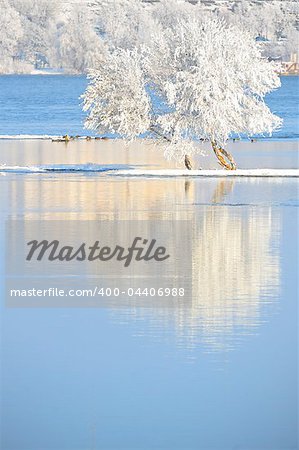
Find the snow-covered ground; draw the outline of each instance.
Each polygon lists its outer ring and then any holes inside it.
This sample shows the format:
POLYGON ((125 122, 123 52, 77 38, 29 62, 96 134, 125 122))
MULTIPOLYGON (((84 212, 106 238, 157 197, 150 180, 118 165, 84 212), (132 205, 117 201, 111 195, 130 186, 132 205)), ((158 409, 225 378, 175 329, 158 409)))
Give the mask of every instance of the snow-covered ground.
POLYGON ((299 177, 299 169, 245 169, 233 170, 235 171, 218 169, 204 170, 171 169, 167 170, 160 169, 154 170, 140 170, 119 170, 114 174, 119 176, 148 177, 217 177, 299 177))
POLYGON ((58 165, 36 166, 12 166, 0 165, 0 173, 78 173, 91 172, 95 173, 108 172, 109 175, 127 177, 272 177, 295 178, 299 177, 299 169, 241 169, 233 171, 220 169, 200 170, 174 169, 161 169, 153 170, 127 169, 120 165, 74 164, 72 165, 58 165))

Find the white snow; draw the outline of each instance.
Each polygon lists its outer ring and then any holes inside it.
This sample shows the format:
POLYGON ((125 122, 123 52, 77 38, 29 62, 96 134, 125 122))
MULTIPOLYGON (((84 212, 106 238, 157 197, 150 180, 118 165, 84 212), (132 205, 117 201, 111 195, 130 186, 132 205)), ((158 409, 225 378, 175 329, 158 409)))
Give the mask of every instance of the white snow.
MULTIPOLYGON (((55 140, 59 141, 59 140, 63 139, 63 136, 42 134, 43 135, 33 134, 12 135, 8 134, 6 135, 0 135, 0 140, 52 140, 56 141, 55 140)), ((75 140, 84 140, 88 137, 84 135, 78 137, 77 136, 75 140)))
POLYGON ((150 170, 138 170, 121 170, 114 174, 120 176, 147 177, 218 177, 299 177, 299 169, 249 169, 227 170, 216 169, 214 170, 198 170, 176 169, 172 169, 166 170, 162 169, 150 170))
POLYGON ((36 173, 45 172, 45 170, 40 167, 36 166, 11 166, 1 165, 0 168, 0 172, 3 173, 10 173, 8 172, 15 173, 36 173))
POLYGON ((158 169, 150 170, 132 169, 124 165, 102 165, 87 163, 88 164, 60 165, 28 166, 14 166, 0 165, 0 173, 74 173, 95 172, 93 173, 107 172, 112 176, 135 177, 222 177, 281 177, 285 178, 294 177, 299 178, 299 169, 240 169, 233 171, 217 169, 215 170, 199 170, 173 169, 158 169))
POLYGON ((23 135, 0 135, 0 140, 24 140, 39 139, 46 140, 57 139, 61 138, 61 136, 43 135, 37 135, 25 134, 23 135))

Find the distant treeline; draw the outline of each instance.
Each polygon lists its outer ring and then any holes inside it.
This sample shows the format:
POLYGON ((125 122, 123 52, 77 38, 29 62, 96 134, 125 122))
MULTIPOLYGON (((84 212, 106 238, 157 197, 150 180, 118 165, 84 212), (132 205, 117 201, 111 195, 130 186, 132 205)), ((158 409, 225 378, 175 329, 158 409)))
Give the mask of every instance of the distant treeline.
POLYGON ((216 2, 214 7, 207 8, 206 3, 198 2, 194 4, 183 0, 164 0, 152 2, 145 2, 141 0, 94 0, 84 2, 49 0, 0 0, 0 73, 31 73, 34 69, 51 68, 62 69, 68 73, 84 73, 105 59, 105 51, 115 47, 130 48, 151 38, 155 33, 155 20, 163 14, 163 21, 175 27, 175 11, 181 14, 191 14, 202 18, 208 15, 216 15, 233 24, 240 24, 251 30, 255 38, 261 42, 264 47, 265 56, 287 60, 292 52, 296 52, 299 39, 298 26, 298 3, 291 1, 250 2, 245 0, 230 2, 226 5, 221 2, 216 2))

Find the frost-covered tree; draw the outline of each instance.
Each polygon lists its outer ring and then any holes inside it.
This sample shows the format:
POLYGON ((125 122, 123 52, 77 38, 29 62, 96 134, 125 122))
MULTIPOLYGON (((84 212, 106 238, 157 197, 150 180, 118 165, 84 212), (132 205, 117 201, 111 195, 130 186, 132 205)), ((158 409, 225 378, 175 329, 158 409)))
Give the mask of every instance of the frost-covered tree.
POLYGON ((58 6, 56 0, 10 0, 12 5, 18 13, 21 21, 22 37, 18 46, 19 58, 27 61, 37 67, 45 65, 50 65, 51 61, 52 51, 54 44, 53 39, 55 36, 56 28, 56 24, 55 24, 58 6))
POLYGON ((176 27, 177 23, 191 16, 199 18, 203 13, 200 2, 194 5, 185 0, 161 0, 155 4, 154 2, 152 13, 153 17, 163 28, 176 27))
POLYGON ((240 24, 250 31, 254 37, 263 38, 267 40, 267 45, 264 52, 265 56, 269 56, 270 58, 277 57, 278 53, 283 58, 288 60, 290 53, 290 49, 295 47, 298 52, 298 40, 294 32, 298 31, 298 22, 299 6, 298 2, 283 0, 272 1, 250 2, 246 0, 241 0, 232 4, 232 8, 220 9, 216 7, 215 13, 224 18, 231 24, 240 24))
POLYGON ((101 132, 111 131, 131 139, 143 133, 151 128, 151 101, 146 89, 147 81, 142 61, 142 56, 135 50, 118 49, 107 55, 106 61, 97 68, 90 71, 89 76, 91 82, 87 89, 84 99, 84 110, 90 110, 90 114, 86 121, 86 127, 101 132))
POLYGON ((280 86, 280 81, 273 64, 261 57, 261 48, 249 33, 234 26, 227 26, 223 20, 209 19, 204 22, 189 16, 177 22, 177 27, 157 27, 157 31, 148 45, 131 50, 115 49, 108 54, 105 62, 89 73, 90 83, 84 95, 84 110, 89 111, 86 126, 99 132, 113 132, 131 140, 147 132, 163 141, 166 156, 185 163, 187 168, 191 167, 189 156, 197 152, 199 147, 193 143, 197 140, 209 140, 221 166, 231 170, 236 168, 233 158, 225 147, 231 135, 271 133, 280 126, 281 120, 271 112, 265 103, 264 98, 267 93, 280 86), (158 98, 160 107, 156 107, 158 98))
POLYGON ((78 5, 74 5, 70 11, 66 16, 64 20, 59 27, 59 39, 58 60, 62 68, 66 68, 68 72, 79 73, 84 73, 90 68, 94 67, 96 61, 100 61, 104 52, 103 44, 95 29, 94 19, 87 7, 78 5))
POLYGON ((34 67, 61 67, 67 72, 86 72, 87 68, 95 64, 94 54, 98 53, 98 45, 101 41, 108 49, 119 48, 132 50, 143 45, 150 46, 152 38, 164 28, 177 28, 177 23, 191 17, 199 21, 211 17, 224 18, 229 24, 245 26, 253 36, 267 39, 264 49, 264 55, 268 57, 280 57, 288 61, 291 52, 298 51, 298 19, 299 9, 298 2, 283 0, 251 2, 244 0, 224 3, 215 1, 212 8, 206 8, 206 2, 183 0, 91 0, 82 2, 71 0, 0 0, 0 73, 11 72, 22 68, 30 72, 34 67))
POLYGON ((151 40, 151 35, 155 32, 152 14, 153 10, 153 5, 144 3, 140 0, 95 0, 93 6, 95 12, 97 16, 97 29, 100 35, 109 48, 115 48, 132 49, 151 40))
POLYGON ((23 34, 21 26, 21 22, 20 17, 17 11, 9 4, 8 0, 0 0, 0 68, 0 72, 4 71, 9 72, 13 71, 14 60, 17 56, 18 44, 23 34))

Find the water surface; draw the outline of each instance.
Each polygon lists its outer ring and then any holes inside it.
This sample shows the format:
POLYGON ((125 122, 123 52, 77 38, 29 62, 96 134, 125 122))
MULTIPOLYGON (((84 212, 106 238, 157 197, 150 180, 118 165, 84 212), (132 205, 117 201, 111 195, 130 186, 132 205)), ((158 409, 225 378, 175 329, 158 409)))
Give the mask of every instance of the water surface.
MULTIPOLYGON (((1 449, 6 450, 142 449, 219 450, 247 449, 256 450, 295 450, 298 446, 297 360, 298 355, 297 338, 298 321, 297 304, 297 181, 293 179, 121 179, 105 174, 8 174, 0 175, 1 249, 1 274, 5 271, 5 219, 14 217, 30 227, 30 220, 95 220, 102 218, 112 223, 115 219, 172 220, 191 220, 193 298, 174 307, 157 307, 156 303, 124 308, 115 304, 109 308, 5 308, 1 298, 1 449)), ((71 146, 53 147, 52 143, 7 143, 1 146, 3 162, 10 164, 81 163, 88 161, 131 164, 160 167, 164 165, 161 155, 140 147, 130 152, 114 150, 110 143, 105 148, 98 143, 75 143, 71 146)), ((289 150, 288 167, 295 162, 294 148, 289 150)), ((272 151, 267 163, 277 160, 272 151)), ((152 282, 158 286, 159 278, 152 282)))

